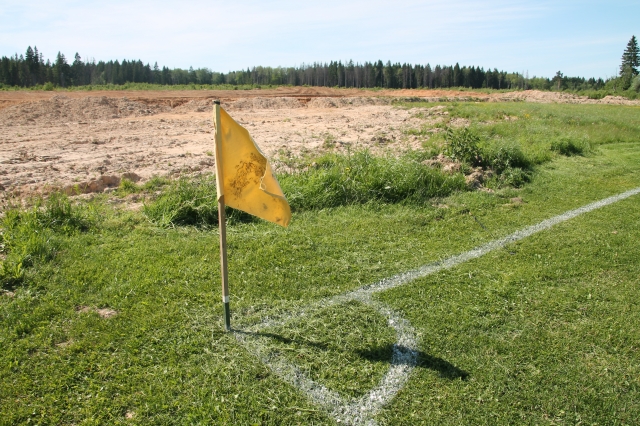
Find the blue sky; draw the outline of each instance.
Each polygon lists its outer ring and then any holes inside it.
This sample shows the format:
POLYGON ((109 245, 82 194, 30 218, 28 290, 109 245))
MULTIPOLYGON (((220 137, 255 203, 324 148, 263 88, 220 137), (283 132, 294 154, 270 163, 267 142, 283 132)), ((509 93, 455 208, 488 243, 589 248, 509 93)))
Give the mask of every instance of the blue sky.
POLYGON ((53 59, 59 50, 71 61, 76 51, 85 59, 137 59, 173 68, 204 67, 223 72, 260 65, 269 66, 295 66, 316 61, 353 60, 357 62, 377 60, 414 63, 476 65, 551 77, 560 69, 565 75, 605 78, 616 74, 623 51, 632 34, 640 38, 640 1, 601 1, 439 0, 425 1, 405 0, 383 1, 374 0, 270 1, 247 0, 217 1, 112 0, 100 2, 61 0, 55 2, 38 0, 0 0, 0 56, 25 52, 27 46, 36 46, 48 58, 53 59))

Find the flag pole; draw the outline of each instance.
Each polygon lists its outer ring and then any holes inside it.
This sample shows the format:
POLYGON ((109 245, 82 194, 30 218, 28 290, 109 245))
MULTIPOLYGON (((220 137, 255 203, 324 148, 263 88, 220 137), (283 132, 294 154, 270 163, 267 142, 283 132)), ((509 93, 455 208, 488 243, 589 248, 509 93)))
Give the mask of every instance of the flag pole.
POLYGON ((226 236, 226 228, 225 205, 222 181, 222 168, 221 145, 220 104, 220 100, 214 100, 215 139, 215 153, 216 175, 218 194, 218 207, 220 246, 220 256, 222 289, 222 298, 224 307, 225 331, 231 331, 230 320, 229 292, 228 283, 227 251, 226 236))

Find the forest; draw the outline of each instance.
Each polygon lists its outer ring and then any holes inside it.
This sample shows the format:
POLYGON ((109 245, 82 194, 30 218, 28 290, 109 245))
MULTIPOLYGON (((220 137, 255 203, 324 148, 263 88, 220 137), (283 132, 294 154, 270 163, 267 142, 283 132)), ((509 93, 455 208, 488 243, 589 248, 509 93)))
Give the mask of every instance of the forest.
POLYGON ((24 55, 3 56, 0 61, 0 87, 48 88, 99 85, 121 85, 127 83, 144 83, 164 85, 268 85, 315 86, 357 88, 447 88, 454 87, 500 89, 579 90, 597 90, 603 88, 607 82, 600 78, 566 77, 559 70, 553 78, 539 77, 529 78, 528 73, 510 72, 488 69, 478 66, 442 65, 395 63, 381 61, 360 63, 336 61, 325 63, 303 64, 297 67, 265 67, 261 66, 225 73, 213 71, 207 68, 190 69, 159 67, 156 61, 153 67, 138 60, 83 61, 77 52, 71 64, 60 51, 53 62, 44 59, 42 52, 29 46, 24 55))

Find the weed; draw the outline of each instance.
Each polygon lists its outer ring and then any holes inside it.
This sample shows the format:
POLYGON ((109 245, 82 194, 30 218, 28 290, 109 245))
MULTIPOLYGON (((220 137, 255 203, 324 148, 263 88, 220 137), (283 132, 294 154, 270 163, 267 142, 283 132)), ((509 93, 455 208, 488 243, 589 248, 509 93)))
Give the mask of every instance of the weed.
POLYGON ((446 143, 444 149, 444 153, 451 158, 457 161, 467 163, 474 166, 481 165, 483 161, 479 145, 480 139, 477 134, 470 129, 466 127, 455 129, 447 126, 445 134, 445 139, 446 143))
POLYGON ((119 194, 122 195, 126 195, 140 192, 142 188, 141 188, 134 182, 129 179, 125 178, 122 178, 118 190, 119 194))
POLYGON ((144 206, 143 211, 151 221, 161 226, 186 225, 213 225, 218 223, 218 215, 215 178, 210 177, 195 181, 182 178, 175 182, 153 202, 144 206))
POLYGON ((530 160, 525 155, 519 146, 513 143, 494 143, 486 145, 482 150, 482 157, 484 165, 493 169, 496 173, 500 174, 509 169, 515 168, 524 169, 522 170, 530 169, 532 165, 530 160))
POLYGON ((336 139, 335 136, 331 135, 332 134, 327 133, 324 138, 324 140, 322 146, 325 149, 331 149, 335 148, 336 143, 336 139))

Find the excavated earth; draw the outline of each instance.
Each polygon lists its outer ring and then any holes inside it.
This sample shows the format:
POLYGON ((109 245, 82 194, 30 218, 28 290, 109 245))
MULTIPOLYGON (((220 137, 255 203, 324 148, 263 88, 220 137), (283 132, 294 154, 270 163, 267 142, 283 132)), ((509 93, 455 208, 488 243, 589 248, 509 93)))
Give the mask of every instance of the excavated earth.
MULTIPOLYGON (((423 100, 436 102, 448 100, 517 101, 554 103, 640 104, 636 101, 612 97, 596 100, 560 93, 531 91, 488 94, 468 91, 408 90, 377 91, 298 87, 267 90, 229 91, 152 91, 59 92, 11 91, 0 92, 0 212, 9 200, 61 190, 70 194, 109 191, 118 185, 123 177, 140 183, 154 176, 174 177, 214 172, 212 133, 212 100, 220 99, 223 107, 242 125, 247 128, 266 156, 278 167, 286 167, 287 158, 306 153, 354 150, 366 147, 375 152, 404 150, 419 147, 426 136, 411 135, 407 130, 443 121, 447 114, 441 106, 408 110, 391 106, 395 100, 423 100)), ((450 120, 449 125, 462 126, 468 124, 464 119, 450 120)))

